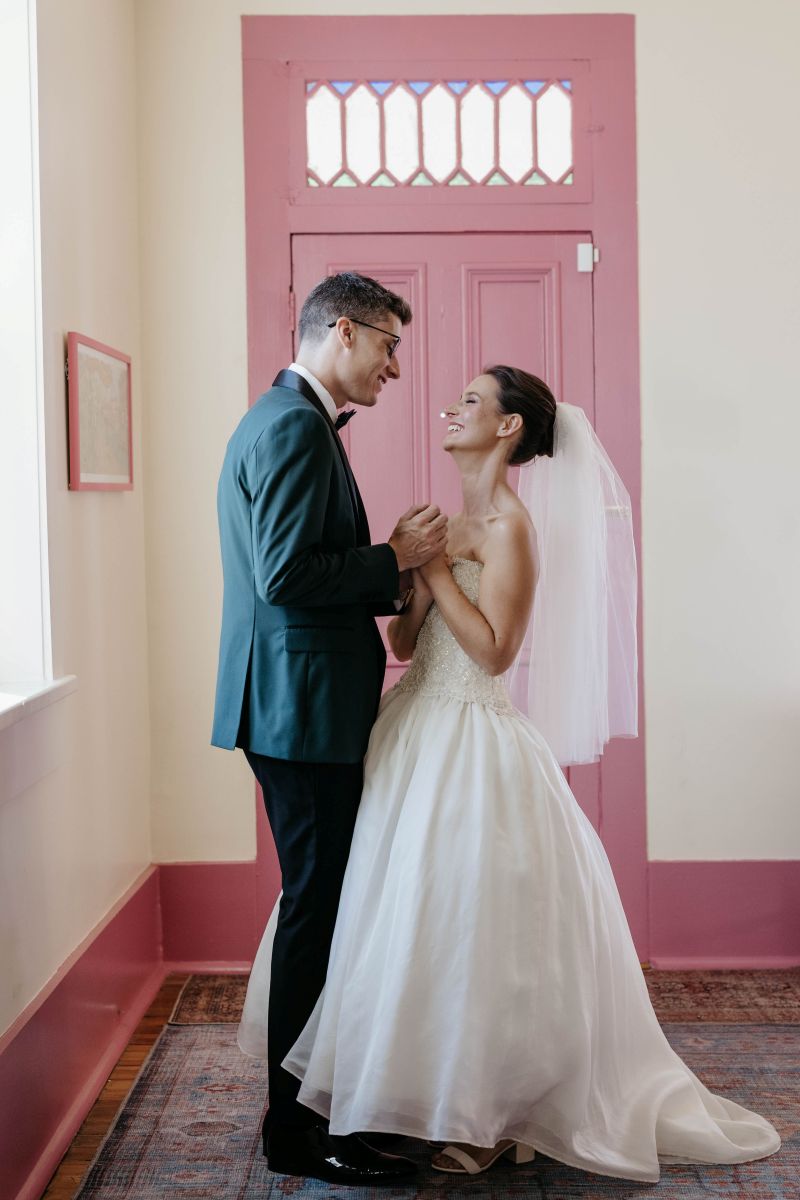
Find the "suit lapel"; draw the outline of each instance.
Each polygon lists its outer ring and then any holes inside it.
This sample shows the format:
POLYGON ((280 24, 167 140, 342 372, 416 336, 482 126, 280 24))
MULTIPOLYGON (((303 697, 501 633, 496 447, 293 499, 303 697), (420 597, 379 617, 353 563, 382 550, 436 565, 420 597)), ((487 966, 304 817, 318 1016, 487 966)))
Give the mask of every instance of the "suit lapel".
POLYGON ((332 438, 344 470, 354 514, 357 533, 357 545, 370 545, 370 532, 365 510, 346 452, 339 436, 322 402, 306 379, 294 372, 283 368, 275 378, 272 386, 288 388, 301 394, 311 403, 324 418, 330 430, 332 438))

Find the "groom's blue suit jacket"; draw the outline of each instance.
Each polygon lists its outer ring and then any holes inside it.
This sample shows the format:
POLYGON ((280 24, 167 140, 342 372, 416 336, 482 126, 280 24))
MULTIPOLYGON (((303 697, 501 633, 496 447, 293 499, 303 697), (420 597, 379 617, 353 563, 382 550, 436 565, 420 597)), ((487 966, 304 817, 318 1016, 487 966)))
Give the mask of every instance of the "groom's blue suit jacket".
POLYGON ((399 589, 398 562, 389 544, 371 546, 363 505, 336 431, 312 388, 292 372, 277 377, 293 386, 272 386, 243 417, 228 445, 218 486, 218 508, 224 583, 223 612, 212 744, 226 748, 237 746, 271 757, 304 762, 355 762, 363 758, 378 706, 385 666, 385 651, 372 614, 389 611, 399 589))

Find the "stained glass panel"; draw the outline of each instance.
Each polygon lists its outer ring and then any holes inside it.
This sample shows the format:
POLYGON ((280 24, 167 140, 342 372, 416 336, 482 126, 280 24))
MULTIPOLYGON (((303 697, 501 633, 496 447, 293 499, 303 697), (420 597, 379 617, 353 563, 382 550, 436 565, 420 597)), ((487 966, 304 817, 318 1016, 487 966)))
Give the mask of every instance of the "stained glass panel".
POLYGON ((385 160, 387 169, 400 181, 405 181, 419 167, 418 124, 418 111, 416 99, 402 87, 394 90, 384 101, 385 135, 385 160))
POLYGON ((571 101, 566 92, 557 86, 551 85, 540 97, 537 102, 537 156, 539 169, 553 181, 560 179, 568 170, 572 164, 571 101))
POLYGON ((572 134, 573 80, 545 79, 506 80, 306 81, 307 186, 353 187, 531 185, 547 188, 571 186, 575 179, 572 134))
POLYGON ((427 93, 422 102, 423 144, 423 158, 426 168, 434 178, 440 182, 444 181, 455 169, 457 160, 455 119, 456 113, 456 99, 443 85, 439 84, 427 93))
POLYGON ((307 137, 308 167, 323 183, 327 183, 342 165, 341 118, 340 102, 327 86, 321 86, 307 101, 307 137))
POLYGON ((533 164, 533 102, 531 96, 516 84, 499 99, 499 166, 513 182, 518 182, 531 171, 533 164))
POLYGON ((363 183, 371 179, 380 169, 380 117, 378 97, 364 85, 360 85, 348 97, 345 103, 346 123, 346 150, 348 166, 355 176, 363 183))
POLYGON ((495 162, 494 133, 494 101, 480 85, 473 85, 461 100, 461 131, 462 153, 461 165, 476 182, 484 178, 491 170, 495 162))

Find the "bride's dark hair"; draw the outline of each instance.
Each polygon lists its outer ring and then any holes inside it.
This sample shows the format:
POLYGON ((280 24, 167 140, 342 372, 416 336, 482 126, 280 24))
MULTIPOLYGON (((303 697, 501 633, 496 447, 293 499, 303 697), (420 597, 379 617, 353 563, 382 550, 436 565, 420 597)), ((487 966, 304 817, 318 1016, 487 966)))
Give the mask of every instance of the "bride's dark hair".
POLYGON ((484 373, 493 377, 498 386, 498 404, 501 412, 507 415, 518 413, 523 421, 522 433, 509 460, 509 465, 518 465, 528 462, 536 456, 552 456, 554 445, 554 427, 556 412, 556 400, 546 383, 537 377, 521 369, 502 365, 495 365, 484 369, 484 373))

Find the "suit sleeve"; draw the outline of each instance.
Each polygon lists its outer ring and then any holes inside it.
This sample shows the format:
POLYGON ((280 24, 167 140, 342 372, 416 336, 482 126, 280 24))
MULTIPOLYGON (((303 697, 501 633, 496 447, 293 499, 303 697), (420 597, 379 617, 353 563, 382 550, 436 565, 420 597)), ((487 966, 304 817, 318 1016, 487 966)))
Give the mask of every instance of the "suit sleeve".
POLYGON ((251 499, 251 535, 256 587, 260 598, 273 605, 314 606, 379 604, 393 600, 400 588, 396 555, 388 544, 333 551, 322 549, 322 537, 335 457, 329 434, 314 410, 292 409, 277 418, 255 443, 247 464, 247 481, 251 499))

